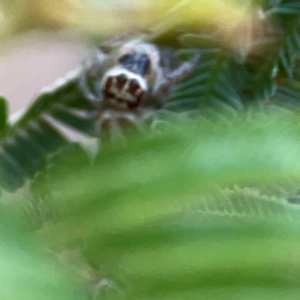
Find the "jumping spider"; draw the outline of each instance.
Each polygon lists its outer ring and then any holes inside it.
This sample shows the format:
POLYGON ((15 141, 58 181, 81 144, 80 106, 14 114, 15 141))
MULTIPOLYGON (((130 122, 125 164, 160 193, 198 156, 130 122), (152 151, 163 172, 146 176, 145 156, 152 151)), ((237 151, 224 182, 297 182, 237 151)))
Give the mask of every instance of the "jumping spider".
POLYGON ((177 68, 171 71, 170 67, 161 65, 163 60, 165 62, 169 60, 162 56, 159 50, 154 44, 146 43, 140 38, 136 38, 128 41, 117 47, 106 43, 99 47, 96 56, 92 61, 88 63, 80 79, 80 87, 86 99, 95 105, 98 109, 97 120, 99 135, 106 134, 105 131, 109 131, 114 135, 121 135, 120 127, 130 124, 140 129, 139 121, 143 119, 150 119, 156 109, 163 107, 163 97, 172 85, 177 83, 190 74, 195 68, 199 59, 198 53, 189 61, 184 62, 177 68), (94 91, 91 91, 91 87, 91 83, 94 91))

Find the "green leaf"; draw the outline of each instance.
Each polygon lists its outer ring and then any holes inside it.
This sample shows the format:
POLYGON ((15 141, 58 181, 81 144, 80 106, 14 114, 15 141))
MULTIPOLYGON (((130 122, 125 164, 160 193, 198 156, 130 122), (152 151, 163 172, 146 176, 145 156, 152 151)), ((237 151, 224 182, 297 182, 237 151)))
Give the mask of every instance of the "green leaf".
POLYGON ((222 47, 222 44, 220 40, 216 38, 211 35, 202 35, 188 34, 184 34, 178 37, 179 42, 186 46, 194 48, 218 48, 222 47))
MULTIPOLYGON (((242 184, 263 182, 268 185, 278 179, 294 182, 300 167, 297 163, 299 143, 296 121, 292 115, 287 115, 287 118, 279 116, 271 120, 265 116, 247 117, 249 121, 245 123, 245 116, 233 123, 213 120, 209 122, 204 120, 193 125, 186 125, 179 129, 171 128, 167 135, 155 136, 150 141, 140 140, 120 149, 104 149, 95 163, 95 168, 89 171, 85 168, 79 172, 73 164, 67 174, 76 173, 76 177, 66 177, 60 182, 58 173, 54 177, 54 181, 50 185, 51 189, 60 191, 51 204, 57 214, 69 213, 72 206, 70 223, 63 221, 58 227, 54 226, 54 231, 61 232, 59 236, 51 235, 53 239, 64 243, 68 241, 93 235, 99 230, 99 234, 122 231, 125 227, 132 230, 161 219, 174 211, 181 211, 185 205, 198 204, 199 211, 205 214, 207 198, 198 196, 211 189, 218 183, 222 186, 233 183, 242 184)), ((274 201, 264 202, 258 197, 253 197, 271 209, 263 216, 267 216, 272 211, 281 220, 281 212, 285 210, 283 203, 274 201), (273 205, 278 208, 278 213, 270 207, 273 205)), ((225 201, 229 201, 228 206, 232 206, 232 213, 239 218, 239 209, 230 203, 230 199, 222 197, 220 203, 214 202, 214 207, 216 214, 224 210, 225 201)), ((248 215, 261 220, 262 216, 254 206, 248 215)), ((249 196, 243 203, 250 202, 249 196)), ((211 208, 207 214, 213 213, 211 208)))
POLYGON ((75 76, 59 80, 58 84, 54 85, 51 89, 45 90, 39 95, 21 118, 14 123, 0 140, 1 149, 0 162, 1 167, 0 186, 9 191, 13 191, 23 186, 26 180, 32 178, 37 172, 41 171, 46 167, 48 157, 64 146, 65 147, 69 144, 69 140, 57 127, 57 121, 74 130, 90 135, 95 135, 95 121, 90 117, 90 113, 94 113, 95 109, 84 97, 78 86, 78 79, 80 72, 75 76))
POLYGON ((293 72, 294 58, 300 50, 300 18, 296 18, 293 22, 290 22, 289 27, 285 33, 285 36, 281 46, 279 50, 279 56, 280 62, 282 65, 289 78, 293 78, 294 76, 293 72))
POLYGON ((38 235, 54 252, 75 248, 81 249, 81 253, 95 270, 105 270, 103 276, 114 283, 119 294, 109 290, 107 299, 163 299, 198 296, 204 294, 210 299, 216 299, 231 293, 239 295, 239 299, 250 299, 253 295, 259 299, 298 299, 300 266, 297 262, 297 258, 300 212, 299 206, 289 204, 284 197, 272 196, 259 192, 255 186, 274 186, 279 181, 292 183, 297 186, 300 169, 299 158, 300 148, 298 115, 286 112, 269 114, 241 115, 226 122, 219 119, 205 119, 194 122, 184 122, 178 127, 171 127, 159 136, 155 134, 147 139, 130 139, 127 146, 105 147, 91 169, 84 167, 78 168, 70 162, 67 169, 56 172, 48 184, 54 195, 47 198, 46 204, 55 215, 39 228, 38 235), (234 184, 252 188, 225 188, 234 184))
POLYGON ((224 52, 218 50, 216 51, 211 51, 202 54, 200 63, 196 70, 186 79, 177 85, 168 98, 167 108, 171 109, 176 108, 202 108, 210 105, 219 108, 217 107, 230 111, 243 109, 243 105, 235 89, 231 72, 232 62, 231 58, 224 52))
POLYGON ((0 97, 0 135, 3 135, 5 131, 7 128, 8 108, 7 101, 4 97, 0 97))
POLYGON ((23 299, 42 300, 55 300, 60 299, 65 300, 84 299, 82 291, 76 287, 74 279, 72 284, 72 277, 70 273, 52 257, 47 253, 29 233, 17 227, 18 223, 16 219, 11 219, 8 215, 10 212, 1 205, 0 210, 1 221, 0 222, 1 229, 0 236, 1 240, 0 249, 0 298, 8 300, 19 300, 23 299))

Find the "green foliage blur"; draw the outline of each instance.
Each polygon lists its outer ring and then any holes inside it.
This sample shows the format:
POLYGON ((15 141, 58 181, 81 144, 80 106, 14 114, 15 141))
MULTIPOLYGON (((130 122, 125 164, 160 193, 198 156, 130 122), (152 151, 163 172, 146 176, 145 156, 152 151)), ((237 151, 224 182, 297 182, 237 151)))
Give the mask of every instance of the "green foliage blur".
POLYGON ((63 155, 53 159, 51 171, 39 175, 31 194, 14 195, 10 208, 19 222, 2 223, 2 234, 1 259, 10 264, 0 273, 2 277, 0 292, 4 299, 75 299, 197 299, 203 296, 208 299, 217 299, 225 296, 231 299, 297 299, 299 292, 299 278, 300 268, 298 256, 300 226, 300 207, 287 201, 287 192, 296 191, 298 186, 299 162, 299 133, 298 116, 287 111, 269 115, 253 113, 224 119, 214 118, 193 121, 185 120, 160 132, 151 134, 146 139, 142 137, 131 137, 127 145, 116 144, 116 148, 107 147, 96 156, 92 168, 84 152, 73 144, 66 148, 63 155), (26 279, 26 283, 16 287, 16 283, 26 279))
MULTIPOLYGON (((112 145, 100 140, 101 150, 92 154, 79 144, 68 140, 44 115, 49 116, 77 131, 95 138, 95 122, 73 111, 93 112, 94 108, 84 100, 78 89, 78 79, 72 79, 56 90, 40 94, 29 109, 14 123, 9 121, 6 99, 0 98, 0 162, 2 167, 0 179, 1 192, 0 221, 0 299, 8 300, 31 299, 48 300, 87 299, 174 300, 178 299, 298 300, 300 291, 300 239, 300 205, 299 183, 300 165, 299 80, 298 59, 300 48, 299 14, 300 1, 292 0, 265 1, 245 1, 244 6, 237 1, 181 1, 176 4, 166 1, 165 6, 173 5, 154 31, 153 39, 159 46, 168 44, 179 49, 178 56, 188 54, 181 49, 187 47, 200 50, 202 58, 195 72, 170 92, 167 109, 158 112, 156 124, 143 135, 126 131, 127 141, 115 140, 112 145), (198 6, 200 16, 206 15, 207 20, 196 22, 198 6), (221 9, 228 13, 217 21, 221 9), (195 33, 195 25, 202 27, 195 33)), ((72 1, 53 2, 41 1, 54 9, 67 4, 78 9, 83 7, 83 3, 72 1)), ((62 20, 59 27, 81 25, 71 17, 62 20)), ((27 27, 42 26, 36 16, 36 23, 27 27)), ((103 1, 91 1, 94 5, 105 5, 103 1)), ((146 8, 132 5, 140 13, 146 8)), ((108 35, 104 28, 99 36, 108 35)))

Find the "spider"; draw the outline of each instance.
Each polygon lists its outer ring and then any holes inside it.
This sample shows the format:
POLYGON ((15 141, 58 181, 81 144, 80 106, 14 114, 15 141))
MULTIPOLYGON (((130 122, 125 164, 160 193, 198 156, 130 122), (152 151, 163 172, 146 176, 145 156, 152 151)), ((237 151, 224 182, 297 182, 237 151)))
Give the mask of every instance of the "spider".
POLYGON ((189 61, 184 62, 177 68, 173 70, 169 67, 168 59, 163 58, 157 46, 153 44, 145 42, 142 38, 134 38, 116 47, 118 40, 114 40, 104 43, 99 47, 95 57, 87 63, 79 81, 79 85, 84 97, 96 107, 98 112, 97 116, 98 134, 111 130, 113 135, 120 135, 120 127, 127 124, 133 124, 139 127, 138 121, 142 119, 151 119, 154 110, 163 107, 164 103, 163 97, 168 91, 170 87, 183 79, 191 73, 195 68, 199 60, 199 55, 197 54, 189 61), (93 92, 89 83, 92 83, 93 92), (161 63, 164 62, 165 66, 161 63))

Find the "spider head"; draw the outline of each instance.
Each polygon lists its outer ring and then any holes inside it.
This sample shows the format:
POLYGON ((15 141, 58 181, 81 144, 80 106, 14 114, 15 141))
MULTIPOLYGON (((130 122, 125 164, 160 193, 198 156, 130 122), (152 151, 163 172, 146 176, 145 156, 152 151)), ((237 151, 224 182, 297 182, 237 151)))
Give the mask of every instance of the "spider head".
POLYGON ((151 86, 158 65, 159 57, 158 51, 154 45, 144 43, 138 40, 133 40, 123 45, 119 50, 116 56, 116 64, 104 74, 101 85, 104 96, 108 101, 108 102, 114 106, 125 108, 133 108, 139 106, 139 105, 151 86))

